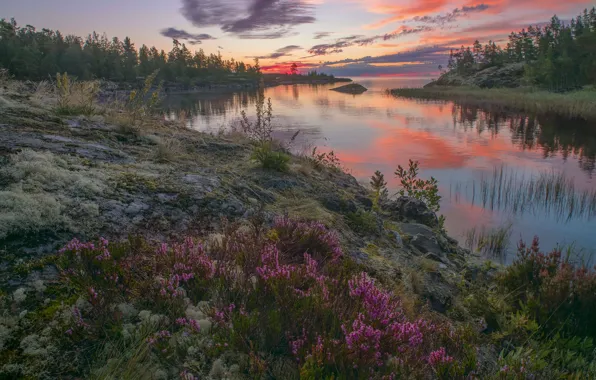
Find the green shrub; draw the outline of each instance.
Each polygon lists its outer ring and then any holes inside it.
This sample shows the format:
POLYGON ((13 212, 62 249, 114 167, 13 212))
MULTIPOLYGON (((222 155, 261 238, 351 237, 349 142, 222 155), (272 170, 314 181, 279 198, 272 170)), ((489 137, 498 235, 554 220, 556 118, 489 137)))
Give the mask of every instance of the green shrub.
POLYGON ((129 97, 125 107, 128 112, 128 116, 130 117, 130 121, 133 126, 135 125, 144 118, 150 116, 155 109, 159 102, 159 96, 163 84, 161 81, 155 90, 151 91, 160 69, 156 70, 145 79, 144 86, 140 91, 134 90, 129 94, 129 97))
POLYGON ((343 171, 339 158, 335 155, 334 151, 318 153, 316 146, 312 151, 308 158, 316 169, 320 170, 324 168, 327 168, 338 171, 343 171))
POLYGON ((385 180, 384 175, 380 171, 376 171, 371 178, 370 184, 373 191, 373 209, 378 211, 380 208, 380 203, 388 198, 387 182, 385 180))
POLYGON ((257 145, 254 149, 251 158, 258 163, 265 169, 273 170, 281 172, 287 172, 289 169, 290 156, 286 153, 274 150, 272 144, 269 142, 265 142, 257 145))
POLYGON ((419 163, 416 161, 409 160, 409 167, 407 171, 400 164, 395 173, 396 176, 400 181, 402 187, 398 192, 399 195, 404 196, 406 195, 421 200, 426 203, 429 208, 434 212, 438 212, 440 208, 440 203, 441 197, 438 193, 438 181, 432 176, 429 181, 418 178, 419 167, 419 163))
POLYGON ((523 345, 508 351, 504 350, 498 359, 499 371, 492 379, 505 379, 509 380, 524 379, 596 379, 596 361, 593 342, 588 338, 578 338, 566 339, 557 336, 547 340, 529 340, 523 345))
POLYGON ((596 324, 592 323, 596 312, 596 272, 582 265, 577 266, 562 257, 560 248, 546 254, 540 251, 538 239, 535 238, 530 248, 521 242, 518 249, 518 257, 501 278, 501 284, 519 303, 519 307, 537 322, 544 333, 557 332, 574 336, 588 336, 596 339, 596 324))
POLYGON ((366 234, 373 234, 379 232, 379 226, 377 217, 375 213, 367 211, 359 210, 358 211, 349 213, 346 215, 349 226, 355 231, 359 233, 366 234))

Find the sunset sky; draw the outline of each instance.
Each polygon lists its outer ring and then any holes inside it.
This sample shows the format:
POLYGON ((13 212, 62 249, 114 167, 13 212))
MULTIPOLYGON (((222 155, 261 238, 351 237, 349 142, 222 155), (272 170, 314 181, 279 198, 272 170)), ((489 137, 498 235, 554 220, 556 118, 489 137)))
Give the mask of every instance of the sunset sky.
POLYGON ((139 48, 142 44, 153 45, 167 51, 171 48, 171 39, 176 38, 193 50, 203 48, 207 53, 220 51, 223 56, 248 61, 258 56, 264 69, 270 71, 287 71, 292 62, 297 62, 303 71, 315 68, 338 75, 353 76, 381 76, 385 75, 426 76, 436 75, 439 63, 445 65, 449 48, 472 43, 476 38, 485 43, 489 40, 504 41, 510 32, 534 24, 546 22, 555 12, 562 20, 569 20, 585 8, 593 6, 593 0, 480 0, 476 1, 440 0, 108 0, 96 1, 74 0, 7 0, 0 3, 0 18, 15 18, 20 25, 30 24, 39 28, 59 29, 63 33, 84 36, 93 31, 123 38, 128 35, 139 48))

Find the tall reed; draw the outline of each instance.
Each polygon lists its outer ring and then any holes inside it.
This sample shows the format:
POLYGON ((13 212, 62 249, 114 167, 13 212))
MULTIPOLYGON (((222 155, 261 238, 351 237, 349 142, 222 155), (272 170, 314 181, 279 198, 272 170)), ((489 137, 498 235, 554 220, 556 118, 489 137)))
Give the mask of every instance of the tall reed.
POLYGON ((451 185, 451 199, 458 203, 465 199, 465 201, 493 211, 509 212, 514 215, 532 214, 536 215, 553 216, 558 221, 569 221, 575 219, 593 219, 596 215, 596 189, 579 189, 572 178, 568 178, 564 173, 552 171, 541 172, 536 175, 531 175, 501 166, 493 169, 492 173, 479 179, 451 185))

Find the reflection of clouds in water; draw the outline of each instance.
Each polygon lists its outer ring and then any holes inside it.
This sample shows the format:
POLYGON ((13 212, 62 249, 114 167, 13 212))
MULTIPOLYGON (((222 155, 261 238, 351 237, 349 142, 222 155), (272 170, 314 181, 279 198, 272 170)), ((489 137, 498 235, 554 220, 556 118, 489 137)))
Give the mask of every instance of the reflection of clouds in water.
MULTIPOLYGON (((311 86, 281 86, 265 89, 265 98, 272 98, 276 136, 287 142, 297 130, 301 130, 292 147, 293 152, 301 152, 302 147, 321 146, 325 151, 334 150, 344 165, 361 181, 367 183, 370 176, 375 170, 382 170, 393 189, 399 184, 392 174, 398 164, 405 165, 410 158, 421 161, 421 177, 436 176, 441 187, 448 228, 466 229, 480 220, 483 224, 495 226, 504 218, 499 211, 486 210, 477 203, 472 214, 468 205, 457 204, 449 200, 449 185, 454 182, 477 180, 488 173, 496 166, 507 165, 532 173, 547 170, 563 171, 570 177, 575 177, 578 189, 596 187, 590 175, 594 172, 596 153, 596 132, 591 125, 552 117, 507 114, 498 109, 486 109, 445 101, 423 101, 392 97, 383 92, 383 88, 400 86, 396 79, 391 83, 380 80, 358 81, 371 90, 357 97, 330 91, 333 85, 311 86)), ((216 130, 237 120, 242 110, 246 110, 249 117, 254 116, 255 92, 211 95, 202 94, 193 100, 179 101, 177 107, 189 109, 193 115, 193 127, 202 130, 216 130)), ((542 216, 524 215, 516 218, 514 229, 524 236, 549 233, 547 244, 554 244, 568 236, 576 236, 583 245, 596 245, 596 235, 588 233, 581 237, 572 229, 595 228, 595 221, 578 226, 547 221, 550 227, 542 227, 542 216)), ((460 202, 470 202, 461 195, 460 202)))

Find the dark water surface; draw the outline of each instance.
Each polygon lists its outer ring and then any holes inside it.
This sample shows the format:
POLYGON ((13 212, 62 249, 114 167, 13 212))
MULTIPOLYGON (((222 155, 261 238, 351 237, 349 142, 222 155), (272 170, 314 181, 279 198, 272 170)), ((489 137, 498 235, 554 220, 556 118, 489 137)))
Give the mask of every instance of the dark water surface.
MULTIPOLYGON (((596 245, 596 124, 570 120, 554 116, 541 116, 505 113, 497 109, 486 109, 443 101, 423 101, 392 97, 385 93, 385 89, 399 87, 419 87, 429 79, 356 78, 356 82, 368 87, 369 91, 361 95, 344 94, 329 90, 333 85, 310 86, 306 85, 282 86, 265 89, 265 96, 272 99, 278 137, 290 136, 300 129, 299 138, 295 145, 296 151, 317 146, 324 150, 333 150, 347 169, 360 181, 367 183, 374 170, 381 170, 387 178, 391 189, 395 190, 398 184, 393 174, 398 164, 406 165, 409 159, 419 160, 422 178, 432 176, 438 179, 442 196, 441 213, 446 216, 446 226, 450 234, 465 244, 467 232, 474 227, 479 231, 506 225, 511 226, 509 252, 513 251, 520 238, 531 240, 534 235, 538 235, 544 248, 573 244, 588 260, 596 245)), ((198 130, 216 132, 237 122, 243 109, 250 116, 254 114, 255 93, 230 93, 172 96, 166 100, 166 107, 173 118, 181 109, 190 113, 189 126, 198 130)))

